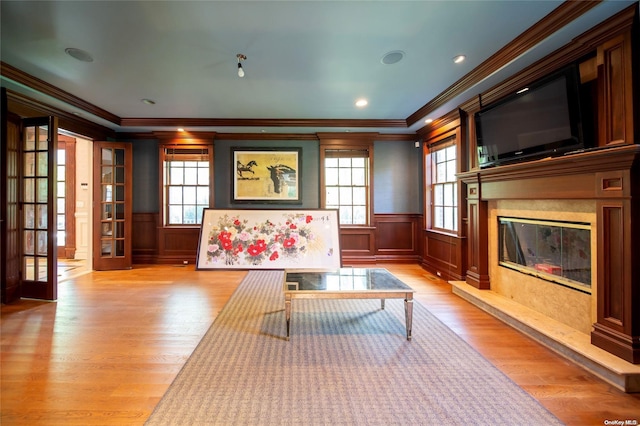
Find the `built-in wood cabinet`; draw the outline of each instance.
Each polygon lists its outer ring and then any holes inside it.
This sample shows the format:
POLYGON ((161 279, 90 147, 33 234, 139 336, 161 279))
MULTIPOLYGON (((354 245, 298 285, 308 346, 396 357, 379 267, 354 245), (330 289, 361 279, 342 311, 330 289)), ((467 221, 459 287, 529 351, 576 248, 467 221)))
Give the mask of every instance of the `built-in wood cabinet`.
MULTIPOLYGON (((466 184, 467 230, 467 260, 466 283, 480 289, 490 289, 491 281, 487 249, 490 236, 487 209, 488 202, 498 200, 594 200, 597 220, 597 275, 596 279, 597 317, 591 336, 592 343, 632 363, 640 363, 640 266, 637 261, 640 256, 640 227, 632 225, 632 218, 640 218, 640 142, 637 137, 638 91, 639 78, 633 74, 633 67, 638 65, 638 52, 634 52, 633 37, 637 37, 637 11, 628 9, 584 35, 554 54, 559 68, 565 64, 562 59, 583 61, 580 67, 586 94, 593 97, 583 104, 592 107, 593 111, 582 111, 584 119, 594 121, 586 128, 598 134, 588 135, 598 146, 606 149, 480 170, 471 157, 468 171, 459 175, 460 182, 466 184)), ((474 139, 474 115, 479 109, 479 101, 472 99, 460 107, 466 112, 470 138, 474 139)), ((523 75, 540 77, 542 70, 550 70, 548 57, 524 71, 523 75)), ((513 81, 522 81, 522 74, 487 92, 495 99, 498 92, 515 86, 513 81)))
POLYGON ((617 144, 634 143, 633 81, 632 76, 632 35, 629 31, 601 44, 597 50, 599 125, 599 146, 608 146, 617 144))

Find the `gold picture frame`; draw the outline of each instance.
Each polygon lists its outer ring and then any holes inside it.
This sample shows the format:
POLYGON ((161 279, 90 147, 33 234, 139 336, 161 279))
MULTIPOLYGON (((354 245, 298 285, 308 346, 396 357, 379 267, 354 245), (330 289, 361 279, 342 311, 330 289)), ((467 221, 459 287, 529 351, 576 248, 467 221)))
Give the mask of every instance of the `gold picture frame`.
POLYGON ((231 151, 232 189, 232 203, 265 203, 288 204, 301 204, 301 148, 242 148, 232 147, 231 151))

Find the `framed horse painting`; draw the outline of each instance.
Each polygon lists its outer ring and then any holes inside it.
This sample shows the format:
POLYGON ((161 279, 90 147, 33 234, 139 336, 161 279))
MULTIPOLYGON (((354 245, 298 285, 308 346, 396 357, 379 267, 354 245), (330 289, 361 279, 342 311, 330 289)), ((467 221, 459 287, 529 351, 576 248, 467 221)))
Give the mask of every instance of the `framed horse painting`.
POLYGON ((249 203, 253 202, 268 203, 301 204, 302 200, 301 195, 300 177, 301 165, 301 148, 240 148, 232 147, 231 161, 232 179, 232 203, 249 203))

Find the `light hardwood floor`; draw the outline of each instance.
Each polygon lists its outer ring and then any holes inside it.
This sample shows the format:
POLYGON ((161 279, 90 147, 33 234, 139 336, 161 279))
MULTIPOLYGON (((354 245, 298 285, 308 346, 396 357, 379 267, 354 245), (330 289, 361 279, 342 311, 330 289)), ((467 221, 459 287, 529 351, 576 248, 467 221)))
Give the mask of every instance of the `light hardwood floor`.
MULTIPOLYGON (((243 277, 244 271, 195 271, 194 266, 138 265, 131 271, 92 272, 59 283, 59 300, 54 303, 24 300, 14 305, 3 305, 1 309, 1 421, 2 426, 15 425, 142 425, 243 277)), ((449 285, 416 265, 382 265, 417 290, 416 299, 513 380, 568 425, 605 425, 612 421, 640 420, 640 394, 625 394, 453 294, 449 285)))

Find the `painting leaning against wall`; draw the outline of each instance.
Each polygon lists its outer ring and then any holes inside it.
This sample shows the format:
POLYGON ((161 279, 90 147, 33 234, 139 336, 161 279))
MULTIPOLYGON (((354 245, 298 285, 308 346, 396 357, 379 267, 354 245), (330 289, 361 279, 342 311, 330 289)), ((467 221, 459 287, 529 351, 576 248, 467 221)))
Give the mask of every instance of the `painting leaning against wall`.
POLYGON ((232 203, 248 203, 252 202, 298 204, 302 202, 300 186, 301 148, 248 149, 244 148, 232 148, 232 203))
POLYGON ((313 269, 334 270, 341 267, 338 211, 330 209, 300 210, 271 210, 205 209, 202 220, 196 267, 198 269, 313 269))

